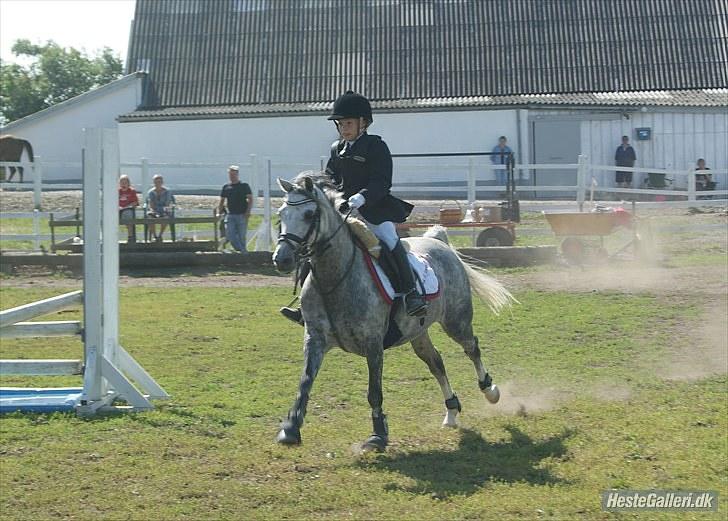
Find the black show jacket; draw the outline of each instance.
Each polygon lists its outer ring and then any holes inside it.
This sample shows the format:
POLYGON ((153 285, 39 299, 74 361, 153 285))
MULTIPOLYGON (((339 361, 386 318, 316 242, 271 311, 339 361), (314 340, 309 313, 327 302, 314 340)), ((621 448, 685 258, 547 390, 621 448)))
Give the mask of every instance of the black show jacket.
POLYGON ((385 221, 390 221, 400 223, 405 221, 414 207, 410 204, 391 195, 390 191, 392 184, 392 157, 386 144, 379 136, 363 133, 350 148, 349 153, 345 151, 346 141, 342 139, 333 143, 326 171, 343 192, 346 199, 359 192, 365 197, 366 202, 358 211, 371 224, 380 224, 385 221))

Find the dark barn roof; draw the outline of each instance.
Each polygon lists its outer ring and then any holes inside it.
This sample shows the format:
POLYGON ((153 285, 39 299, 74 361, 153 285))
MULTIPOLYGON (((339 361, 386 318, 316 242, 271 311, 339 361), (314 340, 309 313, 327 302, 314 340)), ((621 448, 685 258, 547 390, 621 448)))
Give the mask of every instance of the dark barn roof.
POLYGON ((145 104, 149 108, 328 102, 350 87, 376 100, 390 100, 633 91, 676 90, 720 88, 728 85, 728 0, 349 0, 137 0, 127 70, 147 70, 150 78, 145 104))

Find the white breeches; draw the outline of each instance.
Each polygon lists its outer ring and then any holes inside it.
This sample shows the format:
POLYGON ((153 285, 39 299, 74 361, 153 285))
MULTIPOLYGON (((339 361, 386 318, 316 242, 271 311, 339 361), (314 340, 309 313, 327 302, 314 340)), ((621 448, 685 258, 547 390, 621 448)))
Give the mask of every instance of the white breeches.
POLYGON ((392 221, 385 221, 380 224, 372 224, 362 218, 366 225, 375 235, 379 239, 384 242, 391 252, 396 246, 399 238, 394 225, 392 221))

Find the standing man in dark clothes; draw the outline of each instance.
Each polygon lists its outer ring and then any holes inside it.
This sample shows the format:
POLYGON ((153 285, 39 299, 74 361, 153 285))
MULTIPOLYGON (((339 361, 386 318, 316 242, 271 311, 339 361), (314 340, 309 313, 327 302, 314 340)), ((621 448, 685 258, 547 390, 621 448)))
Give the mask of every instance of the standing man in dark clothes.
MULTIPOLYGON (((622 136, 622 144, 617 149, 615 155, 615 162, 616 166, 633 167, 636 161, 636 154, 633 148, 629 143, 629 136, 622 136)), ((628 188, 632 186, 632 180, 633 176, 632 172, 624 171, 616 171, 616 183, 618 187, 628 188)))
MULTIPOLYGON (((493 165, 506 165, 510 160, 510 154, 512 154, 512 149, 506 144, 507 140, 506 136, 500 136, 497 145, 494 146, 490 158, 493 165)), ((507 171, 504 169, 499 169, 495 171, 497 185, 501 186, 505 186, 507 181, 507 171)))
POLYGON ((218 208, 219 213, 223 213, 227 203, 227 214, 225 218, 226 232, 226 237, 237 251, 242 252, 246 252, 246 239, 248 219, 252 208, 253 200, 251 189, 247 183, 241 183, 239 179, 239 167, 236 165, 231 165, 228 169, 229 183, 224 185, 221 192, 218 208))

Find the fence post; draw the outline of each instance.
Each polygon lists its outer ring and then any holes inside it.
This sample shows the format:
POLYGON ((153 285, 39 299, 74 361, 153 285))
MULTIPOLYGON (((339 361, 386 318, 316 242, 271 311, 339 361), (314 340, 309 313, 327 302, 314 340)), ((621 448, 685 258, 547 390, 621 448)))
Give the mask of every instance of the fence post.
POLYGON ((475 172, 474 159, 470 156, 468 163, 468 177, 467 181, 468 187, 468 205, 474 205, 476 198, 476 185, 475 172))
POLYGON ((263 186, 263 220, 261 232, 259 239, 256 243, 256 251, 269 251, 271 242, 271 213, 270 190, 272 167, 271 159, 267 159, 267 170, 266 181, 263 186))
POLYGON ((250 185, 252 193, 254 198, 258 198, 258 181, 259 177, 257 155, 255 154, 250 154, 250 162, 251 168, 250 181, 250 185))
POLYGON ((140 161, 141 163, 141 189, 142 203, 143 205, 148 190, 149 184, 149 163, 147 158, 142 157, 140 161))
POLYGON ((40 156, 34 156, 33 167, 33 195, 34 207, 37 211, 41 209, 42 201, 41 202, 42 194, 42 165, 40 156))
POLYGON ((587 156, 580 154, 578 157, 577 180, 577 189, 576 198, 579 208, 579 212, 583 212, 586 188, 587 170, 587 156))
POLYGON ((34 250, 39 252, 40 248, 40 236, 39 238, 40 230, 40 211, 36 208, 33 212, 33 223, 34 245, 34 250))
POLYGON ((688 201, 696 201, 696 177, 693 170, 689 170, 687 179, 688 183, 688 201))

